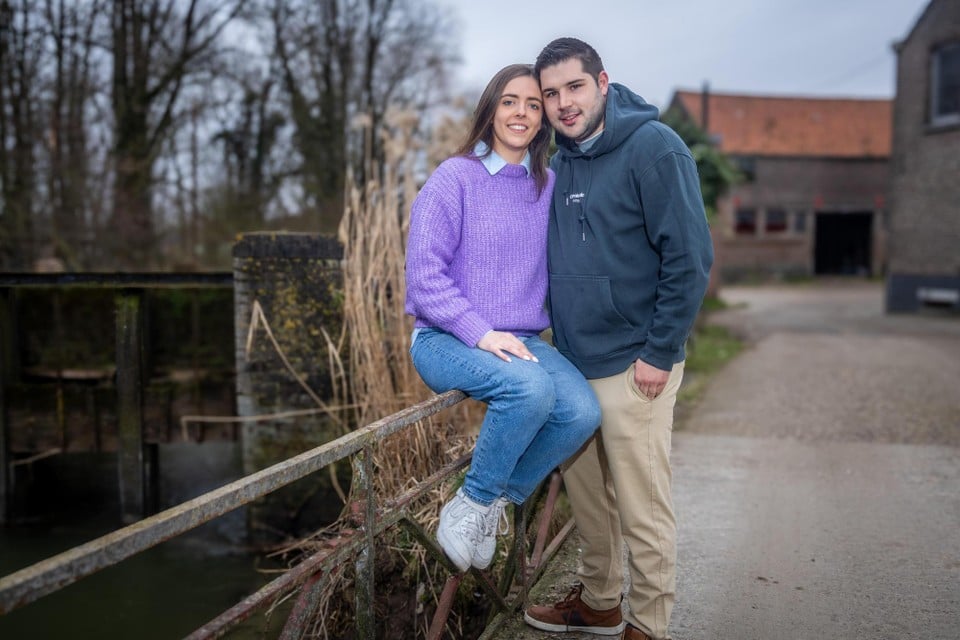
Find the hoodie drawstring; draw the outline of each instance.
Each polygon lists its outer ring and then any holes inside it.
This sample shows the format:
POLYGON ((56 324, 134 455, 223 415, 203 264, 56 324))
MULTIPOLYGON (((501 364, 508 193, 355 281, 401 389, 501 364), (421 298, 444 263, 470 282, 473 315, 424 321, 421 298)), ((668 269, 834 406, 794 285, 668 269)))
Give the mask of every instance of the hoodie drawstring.
MULTIPOLYGON (((582 243, 586 241, 585 232, 586 219, 585 210, 583 202, 585 198, 585 193, 575 194, 574 203, 578 208, 578 216, 577 220, 580 225, 582 243)), ((567 186, 567 190, 564 191, 565 206, 570 206, 571 189, 573 189, 575 182, 574 174, 575 172, 575 163, 569 161, 566 156, 561 156, 562 162, 569 163, 570 168, 569 179, 567 186)))

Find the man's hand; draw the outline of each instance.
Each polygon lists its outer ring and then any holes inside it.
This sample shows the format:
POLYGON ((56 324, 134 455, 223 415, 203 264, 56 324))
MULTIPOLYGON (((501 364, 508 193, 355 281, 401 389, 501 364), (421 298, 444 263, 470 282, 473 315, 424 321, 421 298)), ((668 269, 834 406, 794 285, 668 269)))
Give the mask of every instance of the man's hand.
POLYGON ((511 333, 492 330, 484 334, 478 342, 477 347, 481 349, 492 353, 507 362, 512 362, 508 354, 512 354, 524 360, 538 362, 538 360, 527 348, 525 344, 511 333))
POLYGON ((635 383, 640 392, 648 398, 653 400, 663 392, 671 372, 658 369, 650 365, 639 359, 636 360, 634 373, 635 383))

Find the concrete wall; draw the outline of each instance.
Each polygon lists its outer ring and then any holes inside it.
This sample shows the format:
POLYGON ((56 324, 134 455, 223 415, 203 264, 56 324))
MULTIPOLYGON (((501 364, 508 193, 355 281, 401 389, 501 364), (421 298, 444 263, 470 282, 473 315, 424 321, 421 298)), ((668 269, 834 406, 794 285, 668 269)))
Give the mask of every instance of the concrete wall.
MULTIPOLYGON (((893 311, 913 311, 925 305, 921 289, 938 289, 945 300, 960 294, 960 125, 934 126, 930 124, 931 49, 939 44, 960 40, 960 4, 954 0, 933 0, 905 42, 898 46, 897 93, 894 104, 894 125, 889 253, 890 271, 887 286, 887 309, 893 311)), ((960 302, 946 305, 960 308, 960 302)))
MULTIPOLYGON (((248 417, 319 408, 300 382, 298 377, 326 403, 332 403, 327 344, 320 327, 335 341, 340 332, 342 311, 340 302, 342 249, 334 238, 312 234, 262 233, 241 236, 234 248, 235 330, 238 415, 248 417), (261 306, 266 321, 292 370, 287 367, 262 325, 254 333, 249 354, 246 347, 255 302, 261 306)), ((255 541, 271 540, 273 530, 296 534, 308 531, 338 516, 341 505, 331 491, 328 475, 305 479, 271 495, 250 508, 251 532, 255 541)), ((244 422, 242 429, 243 473, 250 474, 336 438, 344 433, 322 413, 307 417, 293 417, 244 422)))

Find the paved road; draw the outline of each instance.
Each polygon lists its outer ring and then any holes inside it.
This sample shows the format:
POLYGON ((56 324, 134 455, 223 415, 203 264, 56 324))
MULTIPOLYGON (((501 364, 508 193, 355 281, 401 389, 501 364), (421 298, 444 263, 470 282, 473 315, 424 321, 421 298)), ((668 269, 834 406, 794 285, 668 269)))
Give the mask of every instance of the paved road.
MULTIPOLYGON (((733 306, 710 320, 738 331, 749 340, 748 349, 710 382, 700 403, 687 413, 674 438, 675 502, 680 529, 678 595, 672 630, 675 640, 733 638, 746 640, 881 639, 955 640, 960 638, 960 317, 939 315, 885 316, 880 284, 842 281, 782 287, 726 288, 721 295, 733 306)), ((572 537, 535 596, 541 602, 573 581, 577 540, 572 537)), ((586 634, 542 634, 512 623, 497 638, 593 638, 586 634)))

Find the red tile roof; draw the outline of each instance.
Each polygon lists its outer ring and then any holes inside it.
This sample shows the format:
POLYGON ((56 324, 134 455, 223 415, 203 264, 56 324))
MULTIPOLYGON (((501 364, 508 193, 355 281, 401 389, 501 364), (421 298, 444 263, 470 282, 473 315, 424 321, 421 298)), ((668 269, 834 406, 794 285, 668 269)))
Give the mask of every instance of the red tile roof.
MULTIPOLYGON (((846 99, 756 96, 710 93, 708 107, 708 133, 718 139, 721 151, 735 155, 806 156, 844 158, 889 158, 891 150, 892 126, 892 99, 846 99)), ((671 108, 678 107, 702 127, 702 93, 682 90, 674 94, 671 108)))

